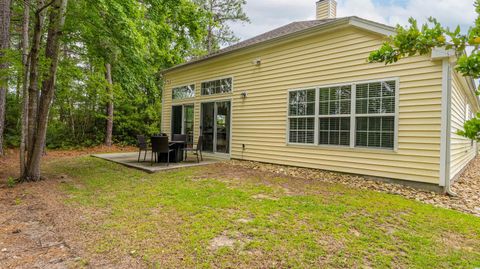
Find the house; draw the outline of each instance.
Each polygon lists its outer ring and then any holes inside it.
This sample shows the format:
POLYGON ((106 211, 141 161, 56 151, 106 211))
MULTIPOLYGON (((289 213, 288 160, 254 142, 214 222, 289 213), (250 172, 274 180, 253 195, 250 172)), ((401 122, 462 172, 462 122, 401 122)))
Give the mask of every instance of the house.
POLYGON ((367 59, 371 51, 378 49, 386 37, 395 34, 395 28, 356 17, 336 18, 336 2, 332 0, 317 1, 317 20, 295 22, 223 49, 213 54, 170 68, 164 72, 163 112, 162 129, 165 133, 188 133, 191 141, 195 141, 199 135, 203 136, 203 150, 237 159, 311 168, 364 175, 380 179, 391 180, 437 191, 447 190, 451 183, 477 154, 477 144, 455 134, 480 108, 473 80, 463 77, 454 70, 456 58, 453 54, 441 49, 433 50, 432 55, 409 57, 391 65, 367 63, 367 59))

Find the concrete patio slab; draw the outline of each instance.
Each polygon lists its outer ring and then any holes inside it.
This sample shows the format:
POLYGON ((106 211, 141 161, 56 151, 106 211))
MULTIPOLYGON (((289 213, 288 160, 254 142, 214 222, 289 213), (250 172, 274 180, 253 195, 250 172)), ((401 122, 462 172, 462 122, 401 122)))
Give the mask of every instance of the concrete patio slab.
POLYGON ((129 167, 141 170, 149 173, 153 173, 168 170, 175 169, 198 166, 212 164, 224 161, 229 159, 228 157, 220 155, 211 154, 203 153, 203 160, 198 164, 194 155, 188 157, 186 161, 179 163, 172 163, 168 166, 164 163, 154 163, 151 166, 150 159, 150 154, 148 152, 146 162, 141 157, 141 162, 138 162, 138 152, 131 152, 129 153, 122 153, 100 154, 94 154, 90 156, 94 157, 99 158, 120 164, 129 167))

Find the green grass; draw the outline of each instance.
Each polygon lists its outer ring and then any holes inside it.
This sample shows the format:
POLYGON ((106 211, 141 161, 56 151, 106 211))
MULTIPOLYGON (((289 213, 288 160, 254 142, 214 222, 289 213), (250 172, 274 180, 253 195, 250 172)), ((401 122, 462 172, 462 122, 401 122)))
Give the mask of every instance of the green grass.
POLYGON ((437 208, 397 196, 362 190, 350 189, 342 185, 311 182, 306 187, 294 187, 293 180, 284 178, 268 178, 260 173, 241 174, 238 178, 231 178, 218 167, 200 167, 159 173, 151 175, 93 158, 81 158, 48 164, 47 173, 65 173, 74 179, 72 183, 64 184, 64 190, 69 196, 68 203, 73 207, 81 208, 85 218, 78 224, 84 234, 95 235, 87 242, 92 255, 110 255, 114 259, 127 255, 143 260, 149 267, 167 268, 182 267, 291 267, 295 268, 314 267, 354 268, 367 266, 377 268, 393 267, 398 268, 471 268, 480 267, 480 219, 458 212, 437 208), (234 246, 215 249, 210 246, 212 239, 222 235, 235 239, 234 246), (259 194, 276 199, 258 199, 252 197, 259 194), (285 193, 285 185, 294 195, 285 193))

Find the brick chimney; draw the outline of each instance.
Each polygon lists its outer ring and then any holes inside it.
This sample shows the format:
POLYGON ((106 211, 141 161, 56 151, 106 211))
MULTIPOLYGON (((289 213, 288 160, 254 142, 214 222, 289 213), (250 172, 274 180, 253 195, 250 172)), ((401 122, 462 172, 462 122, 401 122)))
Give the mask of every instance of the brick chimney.
POLYGON ((318 0, 316 4, 316 18, 317 20, 328 19, 336 18, 337 1, 333 0, 318 0))

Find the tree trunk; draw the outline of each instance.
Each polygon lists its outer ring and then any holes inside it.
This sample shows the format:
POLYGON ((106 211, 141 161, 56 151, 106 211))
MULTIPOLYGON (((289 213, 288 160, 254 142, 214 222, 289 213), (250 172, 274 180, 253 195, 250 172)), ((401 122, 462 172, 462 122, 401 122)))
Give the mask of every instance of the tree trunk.
POLYGON ((51 9, 50 7, 48 33, 45 56, 50 63, 48 72, 42 83, 42 94, 39 103, 37 117, 37 128, 32 146, 32 153, 29 157, 26 172, 25 180, 35 181, 40 180, 40 164, 45 142, 49 110, 55 93, 55 87, 56 75, 58 64, 60 48, 60 39, 65 20, 65 15, 67 4, 67 0, 54 0, 51 9))
POLYGON ((28 126, 28 88, 29 82, 28 84, 29 75, 28 77, 29 63, 28 51, 29 47, 29 31, 30 9, 30 0, 24 0, 23 20, 22 27, 22 62, 24 70, 23 69, 22 102, 22 115, 21 132, 20 155, 20 175, 24 175, 25 171, 26 162, 26 158, 25 154, 26 150, 26 145, 28 126))
MULTIPOLYGON (((213 22, 211 21, 209 21, 207 32, 207 50, 208 54, 214 53, 213 52, 213 24, 212 26, 213 22)), ((209 1, 209 10, 210 14, 213 14, 213 1, 209 1)))
POLYGON ((105 145, 108 146, 112 146, 112 142, 113 122, 114 107, 113 102, 113 84, 111 70, 111 64, 107 63, 105 66, 106 68, 106 72, 107 88, 106 86, 107 94, 107 98, 108 98, 107 102, 106 115, 107 113, 106 130, 105 145))
POLYGON ((40 49, 42 38, 42 30, 45 18, 44 13, 45 7, 45 0, 38 0, 38 8, 35 14, 35 22, 32 41, 32 45, 29 57, 28 101, 27 126, 26 141, 27 157, 25 158, 29 159, 33 152, 33 144, 35 135, 37 112, 38 108, 37 105, 39 96, 38 87, 38 69, 40 49))
MULTIPOLYGON (((0 0, 0 57, 3 57, 3 51, 9 48, 10 36, 10 16, 11 0, 0 0)), ((2 75, 2 77, 0 80, 0 156, 3 156, 4 154, 3 148, 4 144, 3 138, 5 127, 6 99, 6 96, 8 88, 8 80, 6 76, 2 75)), ((0 63, 0 70, 7 69, 9 65, 6 63, 0 63)))

